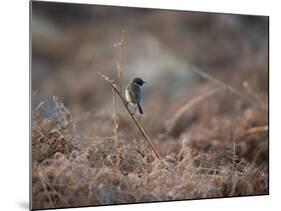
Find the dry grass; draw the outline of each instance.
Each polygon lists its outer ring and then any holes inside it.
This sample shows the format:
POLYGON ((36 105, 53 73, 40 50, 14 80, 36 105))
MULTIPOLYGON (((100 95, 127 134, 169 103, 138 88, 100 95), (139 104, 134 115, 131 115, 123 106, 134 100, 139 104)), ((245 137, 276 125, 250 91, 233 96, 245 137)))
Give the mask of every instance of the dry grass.
MULTIPOLYGON (((231 127, 232 121, 228 124, 217 124, 218 128, 209 132, 201 125, 201 137, 192 128, 190 133, 182 133, 181 140, 169 140, 164 143, 159 140, 154 140, 162 151, 166 151, 165 158, 169 171, 150 149, 149 145, 142 139, 129 140, 121 137, 118 147, 120 162, 118 170, 115 165, 116 155, 114 137, 88 137, 89 146, 73 149, 69 152, 61 148, 36 156, 38 152, 33 152, 33 171, 32 180, 33 208, 45 208, 128 203, 149 201, 172 200, 217 197, 238 196, 268 193, 267 170, 263 168, 266 164, 267 143, 263 128, 254 128, 246 130, 249 126, 239 131, 234 131, 230 138, 225 132, 231 127), (175 146, 175 151, 168 146, 175 146), (245 137, 241 141, 242 133, 245 137), (266 163, 257 163, 262 160, 266 163), (247 153, 248 157, 244 158, 247 153)), ((34 149, 40 138, 36 135, 38 130, 48 137, 52 137, 52 127, 48 128, 50 134, 41 131, 47 130, 42 122, 49 122, 54 118, 44 119, 39 111, 40 107, 35 110, 37 120, 41 117, 40 121, 34 121, 33 133, 34 149)), ((69 131, 60 127, 59 122, 53 126, 57 129, 68 145, 72 145, 72 140, 64 138, 69 131)), ((67 109, 58 112, 54 115, 68 116, 67 109)), ((216 117, 214 121, 224 121, 224 117, 216 117)), ((73 127, 74 122, 70 122, 69 128, 73 127)), ((256 112, 250 118, 256 118, 256 112)), ((46 145, 50 139, 45 138, 46 145)), ((57 141, 63 139, 57 137, 57 141)))
MULTIPOLYGON (((33 119, 32 132, 33 161, 32 182, 33 208, 67 207, 93 205, 129 203, 151 201, 174 200, 217 197, 240 196, 262 194, 268 194, 268 133, 267 110, 261 109, 251 103, 235 108, 231 113, 222 111, 227 101, 239 105, 244 101, 239 97, 230 96, 227 92, 216 92, 221 89, 214 89, 215 91, 206 92, 193 100, 183 106, 178 108, 174 119, 177 125, 186 125, 187 118, 179 118, 192 107, 192 114, 198 118, 197 123, 182 128, 174 134, 170 134, 169 130, 155 134, 149 139, 155 146, 165 161, 158 159, 147 140, 137 136, 138 132, 134 131, 130 115, 116 114, 119 129, 129 127, 126 133, 119 131, 118 144, 116 144, 116 136, 112 129, 117 126, 108 115, 94 116, 91 121, 86 118, 77 123, 73 121, 70 113, 59 98, 53 97, 56 113, 49 118, 44 117, 44 104, 42 103, 35 108, 32 114, 33 119), (82 122, 94 125, 96 137, 89 137, 78 135, 75 128, 82 122), (107 137, 102 135, 106 131, 114 136, 107 137), (135 139, 127 139, 131 136, 136 137, 135 139)), ((153 115, 148 119, 143 119, 144 125, 149 125, 149 119, 157 118, 153 115)), ((166 129, 168 124, 161 126, 166 129)), ((149 128, 151 132, 154 128, 149 128)))
POLYGON ((32 159, 35 161, 42 161, 52 156, 55 152, 59 152, 67 154, 71 151, 74 146, 66 137, 68 135, 72 136, 72 135, 68 128, 72 123, 72 118, 69 109, 65 108, 63 104, 59 98, 54 96, 53 99, 55 106, 56 113, 49 118, 45 119, 43 117, 44 109, 43 102, 36 107, 32 113, 32 159))

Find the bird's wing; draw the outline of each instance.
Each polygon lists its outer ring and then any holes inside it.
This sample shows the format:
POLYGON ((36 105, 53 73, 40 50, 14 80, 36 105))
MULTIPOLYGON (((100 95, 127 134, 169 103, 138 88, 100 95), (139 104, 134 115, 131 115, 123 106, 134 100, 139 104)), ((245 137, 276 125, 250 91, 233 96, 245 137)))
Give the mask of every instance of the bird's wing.
POLYGON ((141 102, 142 98, 142 94, 141 87, 137 85, 133 84, 132 87, 132 91, 133 89, 132 94, 134 99, 139 103, 141 102))

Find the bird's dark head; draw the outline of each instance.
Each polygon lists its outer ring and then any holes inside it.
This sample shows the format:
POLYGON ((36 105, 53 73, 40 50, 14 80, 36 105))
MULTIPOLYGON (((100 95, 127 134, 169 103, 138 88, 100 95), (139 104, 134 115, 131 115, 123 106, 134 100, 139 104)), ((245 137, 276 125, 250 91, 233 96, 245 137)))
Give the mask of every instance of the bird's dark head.
POLYGON ((138 77, 134 79, 133 82, 134 83, 139 85, 140 86, 141 86, 145 83, 147 82, 143 81, 144 80, 138 77))

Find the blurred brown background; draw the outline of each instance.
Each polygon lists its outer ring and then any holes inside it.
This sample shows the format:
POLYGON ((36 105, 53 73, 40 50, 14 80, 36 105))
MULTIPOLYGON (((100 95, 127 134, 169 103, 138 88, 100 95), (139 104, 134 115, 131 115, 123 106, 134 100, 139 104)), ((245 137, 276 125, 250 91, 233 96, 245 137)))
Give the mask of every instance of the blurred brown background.
POLYGON ((47 113, 52 114, 52 105, 48 107, 48 103, 53 95, 63 97, 65 105, 69 108, 75 117, 86 112, 111 112, 111 92, 108 86, 96 75, 98 71, 106 74, 114 79, 118 49, 113 45, 120 41, 122 29, 126 30, 126 44, 124 54, 124 62, 125 86, 134 76, 139 76, 148 82, 144 89, 144 97, 143 108, 146 115, 159 112, 163 119, 170 118, 173 112, 189 98, 195 94, 194 86, 204 84, 200 76, 193 73, 190 69, 196 67, 227 83, 235 80, 234 85, 239 89, 244 81, 248 81, 255 91, 260 92, 263 99, 267 100, 268 62, 268 17, 242 16, 238 15, 172 11, 166 10, 88 5, 38 2, 34 1, 32 7, 32 106, 36 105, 44 99, 48 108, 47 113))
POLYGON ((32 178, 33 208, 42 208, 127 203, 139 202, 268 194, 268 72, 268 17, 152 9, 40 2, 32 1, 32 156, 33 161, 32 178), (112 92, 107 83, 96 74, 100 72, 116 80, 116 65, 119 49, 116 44, 120 42, 122 29, 126 31, 123 68, 124 80, 123 89, 132 78, 139 76, 149 83, 144 85, 143 115, 136 114, 136 118, 143 125, 155 147, 171 170, 167 171, 155 156, 128 114, 118 100, 118 140, 113 137, 112 104, 112 92), (49 193, 42 185, 42 177, 47 182, 49 193), (117 150, 119 150, 120 165, 117 164, 117 150))

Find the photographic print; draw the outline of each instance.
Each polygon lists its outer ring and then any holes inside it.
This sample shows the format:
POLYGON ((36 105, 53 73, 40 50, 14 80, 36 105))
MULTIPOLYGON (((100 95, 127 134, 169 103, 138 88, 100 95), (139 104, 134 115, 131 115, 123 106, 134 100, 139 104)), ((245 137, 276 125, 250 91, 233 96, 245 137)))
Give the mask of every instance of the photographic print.
POLYGON ((30 1, 30 78, 31 82, 30 95, 31 100, 30 181, 31 188, 30 193, 31 209, 66 208, 75 207, 125 204, 264 195, 269 195, 269 123, 268 118, 269 104, 269 17, 265 16, 199 12, 84 4, 30 1))

